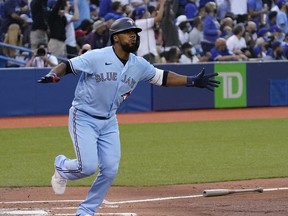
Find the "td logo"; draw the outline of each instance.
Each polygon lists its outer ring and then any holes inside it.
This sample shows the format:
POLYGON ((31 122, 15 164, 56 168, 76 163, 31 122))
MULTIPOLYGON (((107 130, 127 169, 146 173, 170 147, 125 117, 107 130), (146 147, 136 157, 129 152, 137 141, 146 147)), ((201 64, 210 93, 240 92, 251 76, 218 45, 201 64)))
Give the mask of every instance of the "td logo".
POLYGON ((223 83, 223 97, 224 99, 235 98, 240 98, 243 92, 243 79, 240 72, 221 72, 220 71, 219 76, 222 77, 223 83), (238 86, 237 91, 238 92, 233 92, 233 83, 234 81, 234 86, 238 86))
POLYGON ((215 79, 221 81, 220 88, 216 89, 215 94, 215 107, 218 108, 241 107, 247 107, 246 90, 246 64, 215 64, 215 71, 220 75, 215 79))

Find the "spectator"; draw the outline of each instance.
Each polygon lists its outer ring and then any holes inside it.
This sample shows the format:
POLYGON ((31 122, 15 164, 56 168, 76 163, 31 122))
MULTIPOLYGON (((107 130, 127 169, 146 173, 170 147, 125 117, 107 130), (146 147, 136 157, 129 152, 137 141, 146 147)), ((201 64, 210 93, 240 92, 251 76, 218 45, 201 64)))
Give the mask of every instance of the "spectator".
POLYGON ((271 38, 271 33, 269 28, 260 28, 257 33, 257 35, 258 37, 262 37, 267 41, 270 36, 271 38))
POLYGON ((257 27, 262 26, 260 25, 265 24, 264 21, 264 13, 265 15, 268 11, 268 6, 263 4, 262 0, 248 0, 247 5, 248 10, 248 14, 255 23, 256 23, 257 27))
MULTIPOLYGON (((7 33, 8 29, 11 24, 18 24, 21 30, 21 33, 22 35, 24 30, 28 27, 28 23, 22 18, 20 16, 22 12, 21 10, 22 10, 20 3, 20 1, 10 0, 6 0, 3 6, 3 15, 0 28, 0 41, 3 41, 6 33, 7 33)), ((28 10, 27 9, 25 6, 24 11, 28 10)), ((29 0, 23 0, 26 2, 29 0)), ((12 40, 16 40, 18 39, 14 39, 12 40)))
POLYGON ((76 30, 75 28, 75 31, 80 30, 84 32, 86 34, 90 33, 93 29, 93 21, 92 23, 90 19, 86 19, 82 21, 80 25, 76 30))
MULTIPOLYGON (((74 24, 74 28, 76 29, 80 27, 81 23, 85 20, 90 20, 90 5, 89 0, 78 0, 79 19, 78 20, 73 22, 74 24)), ((73 0, 69 0, 71 5, 73 5, 73 0)))
POLYGON ((150 1, 144 0, 130 0, 130 3, 133 8, 136 9, 137 7, 144 6, 145 6, 147 1, 147 3, 150 1))
POLYGON ((78 55, 77 43, 76 40, 74 24, 73 23, 79 19, 78 0, 74 0, 73 3, 74 7, 74 12, 72 15, 70 12, 71 7, 69 1, 67 1, 67 3, 65 7, 65 15, 67 22, 65 32, 66 30, 66 39, 65 41, 67 53, 67 58, 72 58, 78 55))
POLYGON ((211 56, 210 61, 232 61, 247 60, 248 58, 244 55, 242 54, 236 55, 228 51, 226 44, 226 40, 223 38, 218 38, 215 43, 215 47, 211 49, 211 56))
POLYGON ((199 61, 199 59, 196 54, 197 52, 195 48, 193 47, 191 43, 187 42, 185 43, 181 46, 181 53, 182 53, 179 60, 179 63, 185 64, 198 63, 199 61))
POLYGON ((216 16, 218 20, 224 19, 226 16, 229 11, 230 13, 230 5, 229 0, 215 0, 215 1, 217 5, 217 14, 216 16))
POLYGON ((240 0, 242 1, 236 0, 228 0, 230 1, 231 11, 233 13, 236 20, 236 23, 242 23, 246 24, 248 20, 248 10, 247 6, 248 0, 240 0))
POLYGON ((245 27, 245 31, 244 36, 246 43, 246 44, 249 49, 253 49, 255 45, 257 37, 257 27, 255 23, 256 22, 250 21, 248 21, 245 27))
POLYGON ((199 9, 204 8, 207 3, 211 2, 215 2, 216 4, 216 1, 214 0, 197 0, 198 5, 199 9))
POLYGON ((272 43, 272 49, 270 49, 267 53, 267 55, 262 59, 266 61, 269 60, 284 60, 285 58, 283 56, 283 48, 281 44, 281 42, 277 41, 276 41, 272 43))
POLYGON ((30 0, 21 0, 20 3, 21 12, 20 13, 20 17, 28 24, 24 27, 26 28, 22 28, 21 31, 23 35, 23 46, 27 48, 31 47, 30 46, 30 34, 32 26, 32 21, 30 7, 30 0))
POLYGON ((124 17, 123 8, 120 1, 114 1, 111 6, 111 11, 107 13, 104 17, 105 20, 109 20, 110 18, 110 17, 114 19, 114 20, 124 17), (108 16, 109 18, 107 18, 108 16))
POLYGON ((185 14, 188 19, 191 20, 198 16, 199 13, 198 8, 195 2, 197 1, 195 0, 188 0, 185 6, 185 14))
POLYGON ((83 45, 79 51, 78 55, 81 55, 88 51, 92 50, 92 48, 90 44, 83 44, 83 45))
POLYGON ((51 7, 51 11, 49 11, 48 16, 48 23, 50 31, 50 35, 49 36, 50 38, 48 44, 48 48, 51 53, 56 56, 66 57, 67 56, 65 40, 66 40, 66 29, 67 21, 65 15, 65 9, 67 2, 66 0, 57 0, 56 2, 49 4, 49 1, 47 5, 51 7))
POLYGON ((267 23, 266 26, 271 28, 277 25, 277 11, 271 11, 268 15, 267 23))
POLYGON ((282 29, 284 33, 288 33, 288 20, 287 16, 288 12, 288 2, 287 4, 285 0, 279 0, 278 4, 277 2, 279 9, 280 7, 280 9, 277 14, 276 20, 276 24, 282 29))
MULTIPOLYGON (((7 32, 5 35, 4 39, 4 43, 6 43, 15 46, 22 46, 23 44, 23 36, 21 32, 20 26, 17 24, 16 23, 9 25, 9 27, 7 32)), ((12 58, 16 58, 17 54, 17 50, 16 49, 4 47, 3 50, 4 54, 12 58)))
MULTIPOLYGON (((160 27, 160 22, 156 23, 155 23, 153 28, 155 35, 157 51, 158 55, 159 54, 162 52, 163 42, 163 36, 162 29, 160 27)), ((151 17, 156 17, 158 12, 158 11, 155 6, 150 5, 150 6, 147 7, 148 12, 149 12, 151 17)), ((160 63, 162 62, 160 55, 159 55, 155 57, 155 62, 160 63)), ((164 59, 163 57, 162 59, 164 59)), ((163 21, 163 18, 162 19, 163 21)))
POLYGON ((109 30, 107 27, 107 23, 102 20, 97 20, 99 21, 94 22, 93 27, 93 31, 88 34, 85 39, 84 43, 89 44, 90 44, 92 49, 96 49, 105 47, 106 46, 107 46, 109 38, 109 30))
POLYGON ((172 47, 176 46, 180 46, 179 38, 178 35, 178 31, 174 21, 178 6, 178 0, 171 0, 167 1, 166 1, 164 5, 164 11, 163 18, 160 24, 160 27, 162 31, 163 43, 163 51, 167 51, 172 47))
POLYGON ((47 44, 40 44, 36 47, 38 48, 34 50, 34 53, 31 59, 27 62, 26 67, 35 67, 40 68, 49 67, 53 67, 57 65, 58 63, 57 57, 48 52, 47 44))
POLYGON ((267 4, 269 10, 271 10, 272 6, 273 6, 275 1, 278 1, 276 0, 262 0, 263 4, 267 4))
POLYGON ((92 23, 93 21, 93 23, 99 19, 98 14, 98 9, 96 5, 92 4, 91 4, 89 8, 90 8, 90 18, 92 23))
POLYGON ((204 19, 203 30, 203 40, 201 43, 201 45, 204 55, 211 50, 214 46, 217 39, 221 35, 220 26, 220 25, 216 18, 216 14, 217 10, 216 3, 212 2, 208 2, 205 6, 205 12, 206 14, 204 19))
POLYGON ((240 23, 233 28, 233 35, 228 38, 226 42, 227 47, 229 51, 235 54, 243 53, 241 51, 242 48, 246 48, 246 42, 243 36, 245 30, 243 26, 240 23))
POLYGON ((288 34, 285 34, 282 44, 283 50, 283 55, 287 61, 288 57, 288 34))
POLYGON ((191 26, 189 21, 186 16, 187 15, 181 15, 177 17, 176 21, 176 25, 178 28, 178 34, 179 40, 181 45, 187 42, 189 42, 189 33, 191 29, 191 26))
POLYGON ((32 23, 30 35, 30 45, 32 50, 34 50, 37 48, 38 44, 48 44, 48 26, 46 16, 47 18, 47 0, 32 0, 30 4, 31 13, 32 17, 32 23))
MULTIPOLYGON (((134 10, 132 6, 128 4, 124 4, 122 7, 123 13, 124 16, 132 18, 133 13, 133 9, 134 10)), ((151 14, 152 16, 152 14, 149 9, 149 7, 151 7, 155 8, 154 6, 148 6, 148 10, 151 14)), ((155 10, 156 13, 156 8, 155 10)))
POLYGON ((269 49, 268 44, 263 38, 264 37, 259 37, 258 39, 257 37, 255 48, 254 46, 253 52, 256 58, 262 59, 266 57, 268 49, 269 49))
POLYGON ((178 0, 178 4, 176 16, 177 17, 181 15, 184 15, 185 13, 185 6, 188 0, 178 0))
POLYGON ((77 45, 77 47, 83 47, 81 46, 85 43, 85 39, 89 33, 93 30, 93 24, 89 18, 89 20, 87 19, 88 20, 83 20, 80 25, 76 30, 75 28, 75 33, 77 45))
POLYGON ((230 37, 233 33, 234 23, 233 19, 230 17, 226 17, 220 21, 220 25, 221 37, 222 37, 226 39, 230 37))
POLYGON ((112 4, 112 0, 101 0, 99 6, 99 16, 100 18, 104 18, 106 14, 112 11, 112 7, 111 9, 112 4))
POLYGON ((158 53, 156 41, 154 29, 155 24, 160 22, 163 16, 165 0, 159 0, 159 10, 156 16, 157 17, 151 17, 150 14, 145 7, 141 6, 135 9, 136 20, 135 21, 136 26, 137 26, 143 30, 139 33, 141 43, 137 52, 137 56, 141 56, 151 63, 155 63, 158 56, 158 53))
POLYGON ((181 52, 179 48, 177 47, 171 47, 169 51, 165 52, 165 57, 166 63, 179 63, 180 55, 181 57, 181 52))
MULTIPOLYGON (((201 16, 205 15, 206 11, 205 13, 205 8, 206 4, 210 2, 214 2, 216 4, 215 0, 198 0, 199 4, 199 15, 201 16)), ((216 9, 215 14, 217 14, 217 10, 216 9)))
POLYGON ((277 3, 281 1, 279 0, 273 0, 273 5, 271 7, 271 11, 274 11, 279 12, 280 9, 279 8, 277 4, 277 3))
POLYGON ((189 41, 192 45, 194 47, 202 53, 201 42, 203 39, 203 24, 202 20, 200 16, 198 16, 194 19, 193 24, 194 27, 193 27, 192 31, 189 32, 189 41))
POLYGON ((285 33, 283 33, 283 30, 279 27, 277 25, 271 28, 270 27, 271 36, 275 39, 273 40, 278 41, 282 42, 285 36, 285 33))
POLYGON ((1 22, 4 14, 3 14, 4 0, 0 0, 0 24, 1 26, 1 22))

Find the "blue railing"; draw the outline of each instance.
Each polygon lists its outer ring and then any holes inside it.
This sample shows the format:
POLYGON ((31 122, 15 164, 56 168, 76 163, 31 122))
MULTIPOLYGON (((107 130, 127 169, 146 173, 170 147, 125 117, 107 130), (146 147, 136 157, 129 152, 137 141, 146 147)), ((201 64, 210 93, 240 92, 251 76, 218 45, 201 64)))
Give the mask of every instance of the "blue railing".
MULTIPOLYGON (((7 63, 10 62, 14 63, 21 66, 25 66, 26 65, 26 61, 18 59, 15 59, 4 55, 0 55, 0 68, 6 67, 7 63)), ((0 41, 0 46, 3 47, 5 47, 15 49, 23 52, 27 52, 28 54, 28 58, 30 59, 33 53, 33 50, 24 47, 16 46, 9 44, 1 42, 0 41)), ((57 56, 56 56, 59 61, 64 61, 68 59, 63 57, 57 56)))

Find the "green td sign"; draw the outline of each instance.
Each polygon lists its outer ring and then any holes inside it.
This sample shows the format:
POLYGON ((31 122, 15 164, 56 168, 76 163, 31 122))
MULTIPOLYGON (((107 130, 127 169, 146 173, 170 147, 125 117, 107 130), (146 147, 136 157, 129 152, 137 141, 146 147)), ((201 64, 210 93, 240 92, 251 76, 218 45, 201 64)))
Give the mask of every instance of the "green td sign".
POLYGON ((215 64, 214 69, 219 75, 216 79, 221 81, 220 87, 215 90, 215 108, 219 108, 242 107, 247 107, 246 86, 246 64, 242 63, 237 64, 229 63, 223 64, 215 64))

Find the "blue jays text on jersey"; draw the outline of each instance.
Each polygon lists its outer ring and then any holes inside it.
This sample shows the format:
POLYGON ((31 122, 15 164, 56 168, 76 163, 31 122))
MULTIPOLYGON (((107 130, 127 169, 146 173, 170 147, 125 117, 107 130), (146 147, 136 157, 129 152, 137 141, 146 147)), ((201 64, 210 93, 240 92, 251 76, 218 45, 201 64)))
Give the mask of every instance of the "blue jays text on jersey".
MULTIPOLYGON (((108 72, 104 73, 96 74, 95 77, 97 84, 98 82, 113 81, 117 81, 117 72, 108 72)), ((121 80, 122 82, 127 84, 133 89, 137 82, 136 81, 136 80, 129 76, 129 77, 126 75, 123 76, 121 80)))

